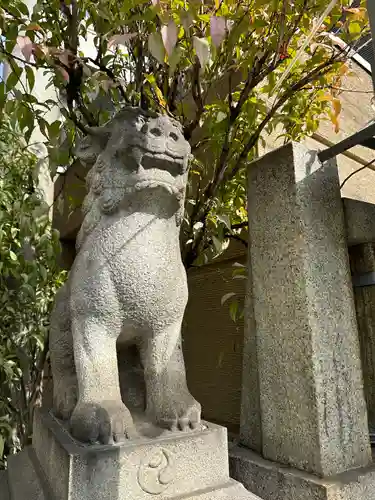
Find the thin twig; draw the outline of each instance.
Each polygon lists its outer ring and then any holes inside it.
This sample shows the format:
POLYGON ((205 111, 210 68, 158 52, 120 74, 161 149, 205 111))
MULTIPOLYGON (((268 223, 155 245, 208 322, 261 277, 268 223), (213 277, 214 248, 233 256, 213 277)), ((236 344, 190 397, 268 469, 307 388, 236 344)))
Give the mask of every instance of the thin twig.
POLYGON ((114 82, 119 90, 121 95, 125 101, 125 102, 129 103, 129 101, 124 88, 118 80, 115 75, 111 69, 102 64, 98 58, 94 59, 90 57, 86 57, 81 60, 84 61, 89 61, 96 65, 101 71, 106 73, 109 78, 114 82))
POLYGON ((0 44, 0 52, 4 54, 9 58, 16 60, 23 63, 24 64, 37 68, 37 69, 42 68, 51 69, 52 71, 52 66, 45 65, 39 64, 34 63, 21 58, 5 50, 2 44, 0 44))
POLYGON ((338 61, 331 59, 326 61, 309 73, 303 78, 289 88, 279 99, 274 105, 252 135, 240 154, 234 167, 226 176, 226 180, 230 180, 235 176, 242 166, 242 162, 246 159, 250 151, 258 140, 260 135, 264 128, 274 115, 279 108, 295 93, 301 90, 309 83, 316 80, 326 73, 333 64, 338 61))
POLYGON ((348 89, 332 85, 328 85, 326 86, 307 87, 305 88, 314 90, 319 89, 323 90, 327 89, 330 89, 342 92, 356 93, 367 94, 374 94, 374 90, 370 91, 352 89, 348 89))
POLYGON ((369 167, 371 165, 375 163, 375 158, 369 162, 355 171, 348 175, 341 184, 340 186, 340 190, 341 190, 348 180, 358 173, 369 167))

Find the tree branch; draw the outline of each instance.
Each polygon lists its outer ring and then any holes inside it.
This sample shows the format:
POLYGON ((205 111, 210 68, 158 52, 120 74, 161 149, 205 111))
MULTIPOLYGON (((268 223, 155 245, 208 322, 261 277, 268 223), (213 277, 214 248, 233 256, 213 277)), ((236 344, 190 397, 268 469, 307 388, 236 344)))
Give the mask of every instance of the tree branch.
MULTIPOLYGON (((278 100, 260 123, 255 131, 250 137, 243 149, 231 171, 227 173, 228 163, 224 163, 220 171, 220 175, 217 176, 214 182, 209 184, 203 197, 205 201, 204 202, 201 209, 197 211, 197 218, 192 222, 200 221, 204 223, 211 208, 214 196, 218 187, 222 182, 226 182, 233 179, 242 166, 252 148, 255 146, 261 134, 265 127, 274 116, 278 109, 296 92, 303 89, 308 84, 324 75, 334 63, 339 61, 334 58, 330 58, 309 73, 304 77, 289 88, 278 100)), ((197 257, 204 235, 203 227, 193 243, 189 253, 186 257, 186 264, 189 268, 197 257)))
POLYGON ((324 62, 293 85, 282 95, 258 126, 256 130, 250 138, 240 154, 234 167, 227 175, 223 176, 223 180, 227 181, 233 178, 241 168, 243 162, 247 157, 250 151, 255 145, 259 138, 261 133, 265 127, 273 117, 278 109, 295 93, 301 90, 309 83, 314 81, 325 74, 333 64, 337 62, 337 60, 329 60, 324 62))
POLYGON ((192 77, 192 86, 191 88, 194 101, 197 107, 195 118, 185 127, 184 131, 184 135, 186 140, 190 140, 193 132, 198 125, 201 117, 204 111, 204 105, 201 92, 200 73, 200 64, 198 59, 196 56, 195 63, 193 66, 192 77))
POLYGON ((11 53, 10 53, 4 49, 3 44, 0 44, 0 52, 7 56, 8 60, 11 59, 16 60, 22 63, 33 67, 38 69, 41 68, 51 69, 51 71, 53 67, 51 66, 39 64, 34 63, 21 58, 11 53))

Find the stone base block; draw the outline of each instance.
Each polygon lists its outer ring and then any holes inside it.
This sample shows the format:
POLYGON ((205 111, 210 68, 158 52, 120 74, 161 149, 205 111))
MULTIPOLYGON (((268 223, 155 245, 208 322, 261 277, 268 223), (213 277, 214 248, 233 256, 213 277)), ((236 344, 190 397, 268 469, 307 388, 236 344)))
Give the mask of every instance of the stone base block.
POLYGON ((86 500, 148 500, 152 497, 158 500, 184 499, 189 500, 259 500, 256 496, 248 492, 243 486, 229 478, 229 470, 226 429, 209 423, 204 423, 204 429, 186 433, 176 433, 161 431, 159 436, 145 437, 112 446, 93 445, 85 446, 75 441, 59 422, 50 414, 38 411, 34 419, 33 446, 10 459, 8 475, 11 500, 86 500))
POLYGON ((244 447, 235 446, 230 449, 229 455, 230 469, 230 476, 242 483, 247 489, 265 500, 375 500, 375 464, 370 466, 351 470, 332 477, 322 479, 307 473, 263 459, 256 453, 244 447))
POLYGON ((9 500, 10 497, 9 492, 8 479, 8 475, 6 471, 0 471, 0 496, 1 500, 9 500))

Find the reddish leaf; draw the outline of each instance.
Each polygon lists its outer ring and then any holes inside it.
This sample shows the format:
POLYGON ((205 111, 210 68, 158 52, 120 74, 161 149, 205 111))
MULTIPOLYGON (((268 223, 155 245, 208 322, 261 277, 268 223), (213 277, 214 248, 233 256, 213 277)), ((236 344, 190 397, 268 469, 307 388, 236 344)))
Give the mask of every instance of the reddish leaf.
POLYGON ((62 76, 64 80, 64 81, 69 82, 69 75, 67 71, 63 68, 59 67, 58 70, 62 76))
POLYGON ((18 36, 17 39, 17 43, 20 48, 22 53, 26 60, 26 61, 30 61, 31 56, 33 52, 33 43, 28 36, 18 36))
POLYGON ((223 17, 216 16, 212 16, 210 19, 210 32, 213 44, 217 47, 219 46, 224 39, 226 35, 226 19, 223 17))
POLYGON ((35 23, 30 23, 32 24, 27 25, 25 29, 27 30, 25 31, 41 31, 42 29, 39 25, 35 23))
POLYGON ((64 66, 69 66, 70 63, 69 58, 70 54, 71 54, 69 50, 64 50, 63 52, 59 53, 58 58, 62 64, 66 65, 64 66))
POLYGON ((44 56, 49 54, 49 48, 43 45, 33 43, 32 51, 35 56, 40 58, 44 58, 44 56))
POLYGON ((110 89, 116 86, 116 84, 111 80, 107 79, 100 82, 100 85, 106 93, 108 93, 110 89))
POLYGON ((178 32, 177 27, 174 21, 172 20, 166 25, 162 26, 161 31, 162 38, 165 49, 169 57, 171 55, 175 46, 177 42, 178 32))

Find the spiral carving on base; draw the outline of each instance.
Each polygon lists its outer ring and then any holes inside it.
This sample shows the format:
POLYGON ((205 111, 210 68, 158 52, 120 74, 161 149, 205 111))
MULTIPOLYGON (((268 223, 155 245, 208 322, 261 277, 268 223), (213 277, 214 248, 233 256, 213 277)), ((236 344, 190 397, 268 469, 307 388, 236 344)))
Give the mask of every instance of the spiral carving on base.
POLYGON ((175 472, 173 465, 173 461, 172 454, 168 451, 162 448, 153 451, 144 458, 141 463, 138 472, 138 482, 143 491, 153 495, 157 495, 165 491, 174 480, 175 472))

